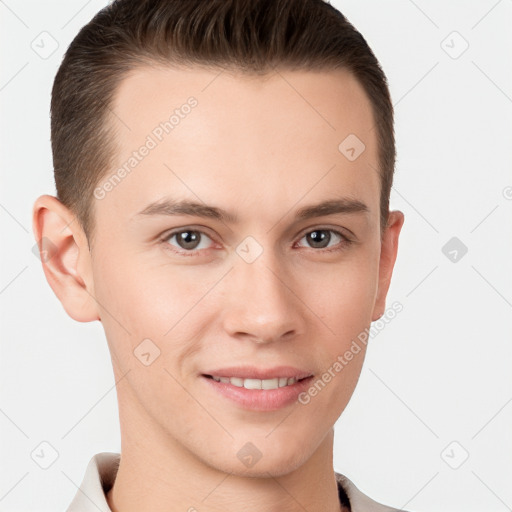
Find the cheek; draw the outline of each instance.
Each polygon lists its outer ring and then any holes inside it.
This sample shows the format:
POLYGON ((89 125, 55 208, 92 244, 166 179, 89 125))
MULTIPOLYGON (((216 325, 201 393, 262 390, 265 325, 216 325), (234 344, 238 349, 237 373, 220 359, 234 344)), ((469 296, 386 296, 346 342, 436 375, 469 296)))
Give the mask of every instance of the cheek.
POLYGON ((115 258, 113 252, 108 249, 115 247, 115 242, 110 244, 103 244, 102 251, 97 253, 95 257, 93 267, 96 297, 101 311, 100 316, 105 333, 111 349, 115 354, 118 361, 123 358, 123 367, 132 365, 133 350, 145 339, 158 339, 170 328, 169 323, 172 318, 171 301, 165 304, 161 297, 164 287, 163 283, 158 283, 154 272, 140 264, 134 255, 128 255, 127 251, 115 251, 117 255, 124 254, 115 258))
POLYGON ((313 418, 324 418, 320 422, 334 423, 347 405, 358 382, 366 352, 367 333, 371 323, 371 318, 377 290, 378 266, 375 262, 375 256, 369 255, 365 257, 361 254, 357 260, 339 268, 324 279, 317 279, 317 284, 323 284, 322 290, 317 286, 315 295, 310 295, 311 309, 321 312, 320 317, 324 325, 328 327, 324 336, 319 337, 318 342, 322 348, 320 352, 322 372, 307 391, 302 402, 313 418))
POLYGON ((370 324, 378 286, 378 256, 372 248, 359 251, 339 265, 328 268, 322 273, 317 272, 307 284, 305 289, 314 290, 305 296, 311 305, 311 309, 319 312, 319 316, 334 334, 336 348, 355 337, 370 324))
POLYGON ((214 276, 201 275, 190 267, 171 266, 155 260, 149 261, 142 255, 133 254, 129 257, 114 259, 105 252, 97 256, 93 266, 96 297, 101 309, 101 319, 110 347, 115 353, 116 359, 124 369, 134 365, 134 351, 146 339, 150 339, 160 351, 159 363, 171 367, 181 363, 188 352, 194 350, 193 340, 197 338, 203 324, 209 320, 208 313, 203 306, 204 297, 217 279, 217 271, 214 276))

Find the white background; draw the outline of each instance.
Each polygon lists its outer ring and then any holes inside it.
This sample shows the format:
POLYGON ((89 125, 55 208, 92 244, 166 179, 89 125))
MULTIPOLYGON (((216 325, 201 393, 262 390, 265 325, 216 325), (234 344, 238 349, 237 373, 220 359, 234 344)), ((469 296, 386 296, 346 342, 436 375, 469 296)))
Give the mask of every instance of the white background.
MULTIPOLYGON (((398 163, 390 207, 404 211, 406 218, 388 304, 399 300, 405 309, 371 341, 363 373, 350 404, 336 425, 335 468, 353 480, 361 490, 379 502, 413 511, 501 511, 512 510, 512 329, 512 157, 512 1, 341 0, 332 2, 359 29, 374 50, 388 77, 395 107, 398 163), (441 250, 455 236, 468 248, 468 253, 454 263, 441 250)), ((34 199, 45 192, 54 195, 50 141, 49 104, 52 83, 64 51, 78 31, 107 2, 98 0, 48 1, 0 1, 2 66, 0 80, 1 158, 0 221, 2 234, 0 288, 1 320, 0 420, 0 512, 65 510, 75 493, 91 456, 99 451, 120 451, 116 396, 109 354, 100 322, 80 324, 69 318, 47 283, 38 258, 33 253, 31 214, 34 199), (60 457, 47 470, 39 468, 30 454, 44 440, 56 448, 60 457), (42 59, 30 46, 46 30, 59 45, 54 54, 42 59)))

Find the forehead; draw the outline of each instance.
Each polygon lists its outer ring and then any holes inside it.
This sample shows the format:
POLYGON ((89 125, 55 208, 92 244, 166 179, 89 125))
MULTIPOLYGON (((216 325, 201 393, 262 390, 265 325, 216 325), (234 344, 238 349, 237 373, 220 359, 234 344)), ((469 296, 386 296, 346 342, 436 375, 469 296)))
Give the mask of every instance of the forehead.
POLYGON ((262 77, 217 70, 144 66, 133 70, 121 83, 114 98, 110 117, 117 145, 114 165, 99 186, 117 173, 121 175, 98 206, 99 210, 113 206, 124 216, 131 216, 149 203, 167 195, 216 203, 221 199, 232 203, 235 210, 252 205, 273 215, 299 201, 301 197, 325 199, 328 193, 350 196, 369 204, 371 210, 378 208, 379 189, 377 147, 371 104, 359 83, 347 70, 323 71, 290 71, 277 69, 262 77))

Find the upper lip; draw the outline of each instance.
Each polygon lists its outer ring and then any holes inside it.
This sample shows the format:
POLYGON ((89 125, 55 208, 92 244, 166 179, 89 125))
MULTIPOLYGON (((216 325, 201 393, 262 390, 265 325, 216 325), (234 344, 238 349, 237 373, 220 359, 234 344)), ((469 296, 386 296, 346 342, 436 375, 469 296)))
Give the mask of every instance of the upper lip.
POLYGON ((221 377, 235 377, 247 379, 261 379, 259 380, 271 379, 281 377, 293 378, 294 377, 298 380, 312 375, 312 372, 294 367, 290 366, 277 366, 270 368, 259 368, 252 366, 238 366, 234 367, 231 367, 215 369, 202 374, 207 375, 221 377))

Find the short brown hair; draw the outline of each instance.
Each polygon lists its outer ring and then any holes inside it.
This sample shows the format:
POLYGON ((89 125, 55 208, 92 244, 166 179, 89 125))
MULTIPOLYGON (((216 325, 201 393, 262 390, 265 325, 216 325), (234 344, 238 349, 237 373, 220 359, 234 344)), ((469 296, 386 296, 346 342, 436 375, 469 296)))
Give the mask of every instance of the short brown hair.
POLYGON ((380 199, 381 229, 386 226, 395 164, 395 150, 393 110, 385 74, 374 54, 363 37, 341 13, 324 0, 116 0, 97 13, 91 21, 83 27, 67 49, 53 84, 51 104, 51 138, 57 198, 75 214, 90 243, 94 231, 93 189, 111 168, 115 157, 114 133, 108 118, 117 88, 123 78, 138 65, 152 63, 168 65, 195 65, 215 69, 232 69, 249 74, 270 72, 274 67, 304 70, 330 70, 344 68, 351 72, 362 86, 371 103, 377 136, 381 195, 380 199))

